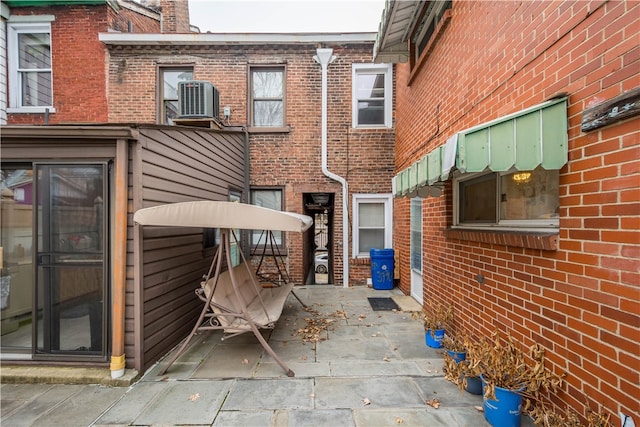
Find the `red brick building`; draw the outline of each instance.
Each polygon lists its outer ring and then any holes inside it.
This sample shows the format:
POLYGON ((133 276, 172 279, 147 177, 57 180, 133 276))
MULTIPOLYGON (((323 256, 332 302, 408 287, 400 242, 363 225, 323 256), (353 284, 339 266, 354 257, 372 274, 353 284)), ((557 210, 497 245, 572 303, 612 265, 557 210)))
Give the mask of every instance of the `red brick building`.
POLYGON ((393 175, 393 70, 391 66, 371 63, 374 34, 252 34, 144 35, 107 33, 100 36, 109 49, 109 122, 120 122, 133 119, 148 123, 174 121, 179 124, 195 124, 193 120, 180 120, 166 110, 168 96, 163 90, 182 78, 212 83, 219 95, 215 109, 219 125, 232 129, 246 129, 250 154, 250 181, 247 189, 229 189, 229 194, 245 202, 316 216, 315 232, 320 235, 322 227, 327 224, 326 242, 294 235, 288 236, 281 246, 295 283, 314 283, 314 253, 317 248, 326 249, 329 256, 328 270, 329 282, 341 285, 365 284, 371 273, 369 247, 392 247, 392 206, 391 179, 393 175), (326 79, 327 106, 325 163, 323 171, 322 69, 314 57, 319 57, 318 45, 329 52, 326 79), (275 107, 275 113, 264 113, 267 104, 275 107), (344 274, 346 258, 348 274, 344 274))
POLYGON ((129 1, 84 0, 72 2, 58 1, 43 1, 32 7, 33 1, 3 1, 10 13, 6 20, 8 64, 8 91, 7 124, 78 123, 107 122, 106 71, 106 48, 98 39, 99 32, 116 31, 143 33, 158 33, 161 27, 161 17, 160 8, 154 9, 129 1), (20 51, 32 59, 20 62, 14 56, 20 51))
POLYGON ((543 344, 552 370, 567 373, 564 389, 552 399, 562 411, 569 406, 584 417, 589 409, 610 414, 613 425, 620 425, 621 412, 640 422, 640 369, 640 122, 637 105, 640 94, 640 5, 631 1, 494 2, 478 1, 428 2, 389 2, 376 45, 376 61, 396 63, 396 117, 394 247, 400 255, 400 287, 428 307, 438 303, 455 305, 455 328, 478 338, 498 330, 510 334, 523 346, 543 344))

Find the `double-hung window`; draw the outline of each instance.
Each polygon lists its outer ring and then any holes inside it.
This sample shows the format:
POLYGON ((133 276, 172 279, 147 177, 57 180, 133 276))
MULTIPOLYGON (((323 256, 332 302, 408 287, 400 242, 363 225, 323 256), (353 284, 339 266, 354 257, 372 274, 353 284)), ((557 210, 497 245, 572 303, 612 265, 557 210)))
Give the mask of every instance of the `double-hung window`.
POLYGON ((489 173, 462 174, 454 179, 454 225, 464 227, 545 230, 559 228, 559 170, 546 170, 539 167, 531 171, 487 172, 489 173))
MULTIPOLYGON (((251 189, 251 204, 276 210, 283 210, 283 191, 279 188, 264 188, 260 189, 251 189)), ((281 231, 272 231, 274 242, 267 241, 269 238, 268 233, 262 230, 253 230, 251 234, 251 245, 252 247, 264 245, 266 241, 268 248, 272 242, 277 247, 284 247, 283 234, 281 231)))
POLYGON ((353 64, 352 69, 352 120, 354 128, 373 127, 383 127, 390 128, 392 124, 392 68, 391 64, 353 64))
POLYGON ((48 110, 54 112, 53 103, 51 37, 51 22, 54 18, 49 16, 27 17, 20 16, 16 22, 11 21, 7 23, 8 35, 8 63, 9 67, 10 103, 8 112, 22 113, 42 113, 48 110), (25 22, 26 18, 30 22, 25 22), (38 22, 33 21, 37 18, 38 22))
POLYGON ((285 93, 286 89, 285 80, 285 66, 251 66, 249 79, 250 95, 249 105, 250 113, 249 115, 251 126, 258 128, 281 128, 285 126, 285 93))
POLYGON ((369 257, 371 249, 379 249, 390 248, 392 245, 392 196, 387 194, 354 194, 353 199, 354 212, 353 215, 353 257, 369 257))
POLYGON ((163 67, 159 69, 160 93, 160 112, 159 116, 161 124, 173 124, 173 120, 177 117, 179 112, 178 103, 178 83, 182 81, 193 80, 193 67, 163 67))

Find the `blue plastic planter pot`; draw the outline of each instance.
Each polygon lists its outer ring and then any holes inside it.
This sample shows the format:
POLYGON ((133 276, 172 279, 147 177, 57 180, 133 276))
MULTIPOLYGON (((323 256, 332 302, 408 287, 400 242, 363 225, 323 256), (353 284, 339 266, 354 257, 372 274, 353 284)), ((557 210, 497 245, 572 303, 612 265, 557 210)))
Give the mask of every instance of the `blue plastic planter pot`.
POLYGON ((465 360, 466 358, 466 352, 460 352, 448 350, 446 350, 448 355, 457 363, 458 363, 465 360))
MULTIPOLYGON (((485 419, 494 427, 519 427, 521 422, 522 396, 518 392, 495 386, 495 394, 496 400, 483 398, 483 403, 485 419)), ((485 383, 481 376, 483 387, 484 388, 485 383)))
POLYGON ((394 272, 394 249, 374 249, 376 248, 370 250, 371 271, 372 277, 372 283, 373 289, 380 290, 389 290, 393 288, 394 272))
POLYGON ((468 377, 467 375, 466 380, 466 385, 465 390, 470 393, 476 395, 482 395, 483 391, 482 382, 479 377, 468 377))
POLYGON ((431 329, 427 329, 425 333, 426 345, 433 348, 442 348, 442 341, 444 337, 445 333, 445 329, 439 329, 435 330, 433 334, 431 333, 431 329))

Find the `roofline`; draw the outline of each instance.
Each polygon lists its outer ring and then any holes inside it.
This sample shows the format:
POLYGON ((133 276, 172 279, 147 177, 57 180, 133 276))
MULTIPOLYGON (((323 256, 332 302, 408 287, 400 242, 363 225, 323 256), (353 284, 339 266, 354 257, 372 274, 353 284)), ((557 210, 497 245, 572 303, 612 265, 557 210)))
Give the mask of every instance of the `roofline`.
POLYGON ((99 40, 107 45, 122 46, 145 45, 250 45, 273 44, 299 44, 365 42, 374 42, 376 38, 376 32, 358 33, 187 33, 176 34, 138 33, 120 33, 111 32, 107 33, 99 33, 99 40))
POLYGON ((120 138, 131 139, 138 139, 138 131, 132 127, 128 126, 108 125, 97 126, 87 125, 7 125, 2 127, 2 139, 9 138, 44 138, 51 139, 66 138, 70 139, 90 137, 96 139, 116 139, 120 138))

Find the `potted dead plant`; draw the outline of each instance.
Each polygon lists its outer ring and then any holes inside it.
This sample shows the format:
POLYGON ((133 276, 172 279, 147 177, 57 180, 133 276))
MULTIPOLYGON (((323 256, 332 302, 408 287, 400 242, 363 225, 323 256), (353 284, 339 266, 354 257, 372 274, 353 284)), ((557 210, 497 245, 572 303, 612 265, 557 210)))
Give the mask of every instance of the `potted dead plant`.
POLYGON ((481 347, 479 343, 471 341, 467 334, 460 334, 456 337, 453 337, 450 343, 446 336, 443 341, 443 345, 447 351, 444 357, 444 368, 445 378, 458 386, 461 391, 465 390, 471 394, 482 395, 482 383, 480 379, 481 372, 481 347), (458 360, 450 353, 463 350, 465 355, 462 360, 458 360))
POLYGON ((465 360, 466 356, 465 335, 464 333, 456 331, 451 331, 447 330, 443 339, 442 340, 442 345, 446 351, 445 358, 450 358, 456 363, 458 363, 465 360))
POLYGON ((432 306, 428 307, 424 314, 424 324, 426 345, 433 348, 441 348, 445 333, 446 326, 451 324, 453 320, 453 305, 446 306, 443 304, 435 304, 432 306))
POLYGON ((490 424, 495 427, 516 427, 520 425, 520 416, 522 410, 530 413, 543 411, 545 403, 541 393, 548 391, 555 391, 561 385, 563 376, 557 375, 545 367, 545 350, 539 344, 535 344, 530 347, 528 353, 516 345, 511 336, 505 340, 501 339, 499 332, 495 332, 490 340, 484 339, 480 341, 476 349, 479 362, 478 367, 480 371, 484 392, 483 400, 485 417, 490 424))

